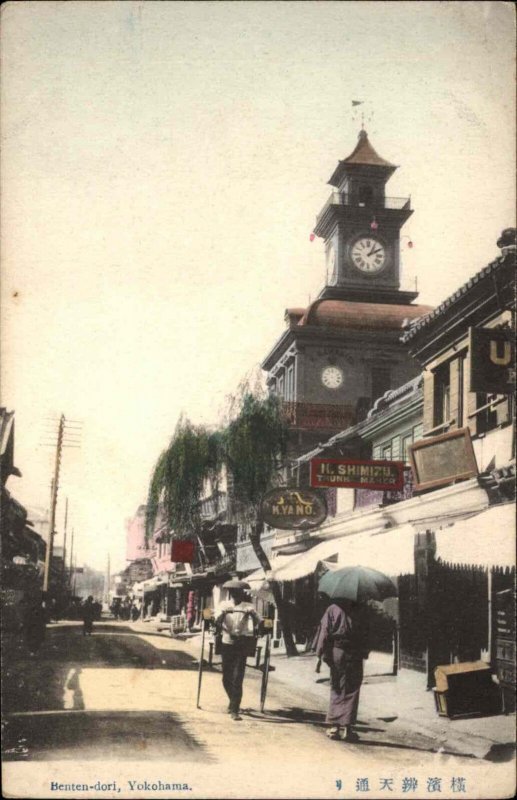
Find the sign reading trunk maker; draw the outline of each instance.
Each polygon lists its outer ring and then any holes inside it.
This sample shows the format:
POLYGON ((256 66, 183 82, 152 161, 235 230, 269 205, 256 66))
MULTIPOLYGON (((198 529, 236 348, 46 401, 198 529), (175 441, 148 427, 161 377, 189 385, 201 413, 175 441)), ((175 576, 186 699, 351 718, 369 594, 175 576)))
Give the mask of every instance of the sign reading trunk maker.
POLYGON ((327 517, 327 508, 326 501, 323 495, 309 488, 277 488, 267 493, 262 502, 261 512, 262 520, 271 527, 289 530, 306 530, 319 527, 327 517))
POLYGON ((326 458, 316 458, 311 461, 311 487, 358 488, 377 490, 402 490, 404 477, 403 471, 404 463, 400 461, 387 461, 381 460, 369 461, 349 460, 326 458))

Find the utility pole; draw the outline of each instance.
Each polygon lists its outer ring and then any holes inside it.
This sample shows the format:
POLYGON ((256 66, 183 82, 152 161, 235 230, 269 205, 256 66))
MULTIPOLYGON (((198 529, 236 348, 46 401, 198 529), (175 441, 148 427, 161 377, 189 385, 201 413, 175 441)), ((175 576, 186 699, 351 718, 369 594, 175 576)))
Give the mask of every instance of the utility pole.
POLYGON ((63 588, 65 587, 66 581, 66 552, 67 534, 68 512, 68 498, 67 496, 65 505, 64 528, 63 554, 62 580, 63 588))
POLYGON ((72 528, 71 541, 70 555, 69 564, 69 572, 68 581, 70 592, 72 588, 72 578, 73 574, 72 569, 73 551, 74 539, 74 528, 72 528))
POLYGON ((109 603, 110 579, 110 555, 108 552, 107 559, 107 567, 105 576, 105 580, 104 601, 107 607, 109 603))
POLYGON ((49 527, 44 574, 43 592, 47 593, 49 588, 51 559, 52 561, 53 541, 55 530, 55 522, 57 499, 59 488, 59 478, 62 452, 65 418, 62 413, 59 421, 58 428, 55 459, 54 472, 51 488, 51 498, 49 527))

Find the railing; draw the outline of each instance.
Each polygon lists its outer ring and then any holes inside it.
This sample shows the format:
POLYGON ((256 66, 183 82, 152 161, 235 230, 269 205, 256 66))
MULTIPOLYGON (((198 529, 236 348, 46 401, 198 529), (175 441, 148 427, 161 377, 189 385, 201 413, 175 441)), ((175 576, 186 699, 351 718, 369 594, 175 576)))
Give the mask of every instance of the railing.
POLYGON ((317 218, 318 222, 330 206, 336 205, 360 208, 362 207, 374 210, 381 210, 385 209, 392 210, 409 210, 411 206, 411 202, 410 197, 385 197, 380 201, 373 199, 366 201, 360 201, 356 198, 351 198, 343 193, 338 191, 333 191, 324 206, 317 218))
POLYGON ((282 407, 284 416, 288 425, 298 428, 318 429, 335 428, 344 429, 354 424, 356 420, 356 415, 355 408, 351 406, 344 406, 324 404, 316 404, 296 402, 283 402, 282 407))

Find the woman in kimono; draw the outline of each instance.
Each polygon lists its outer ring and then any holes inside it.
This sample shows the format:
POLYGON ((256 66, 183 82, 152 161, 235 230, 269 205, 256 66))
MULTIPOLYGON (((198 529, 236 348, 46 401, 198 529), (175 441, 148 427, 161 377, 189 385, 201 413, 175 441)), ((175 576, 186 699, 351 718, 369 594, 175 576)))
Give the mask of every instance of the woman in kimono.
POLYGON ((360 689, 363 677, 363 659, 368 658, 369 653, 368 638, 368 624, 365 606, 346 600, 334 600, 328 607, 322 618, 313 646, 318 658, 322 658, 330 668, 330 703, 326 720, 331 726, 327 732, 329 738, 350 741, 358 740, 358 736, 351 730, 357 719, 360 689))

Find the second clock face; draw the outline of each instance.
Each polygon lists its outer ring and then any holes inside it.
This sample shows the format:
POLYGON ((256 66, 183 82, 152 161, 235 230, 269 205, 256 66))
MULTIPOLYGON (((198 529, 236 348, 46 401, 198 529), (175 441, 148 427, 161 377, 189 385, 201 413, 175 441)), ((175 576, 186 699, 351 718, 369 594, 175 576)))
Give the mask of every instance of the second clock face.
POLYGON ((386 261, 386 250, 384 245, 376 238, 369 236, 365 236, 357 239, 353 244, 351 248, 351 258, 354 265, 358 270, 365 274, 373 275, 378 273, 385 267, 386 261))
POLYGON ((322 382, 324 386, 330 389, 335 389, 339 387, 343 382, 343 373, 341 369, 335 366, 328 366, 322 370, 321 377, 322 382))

